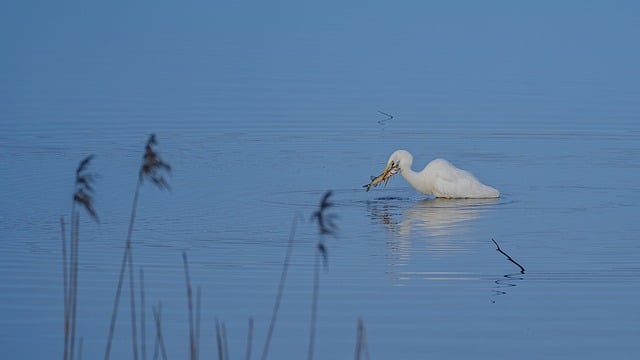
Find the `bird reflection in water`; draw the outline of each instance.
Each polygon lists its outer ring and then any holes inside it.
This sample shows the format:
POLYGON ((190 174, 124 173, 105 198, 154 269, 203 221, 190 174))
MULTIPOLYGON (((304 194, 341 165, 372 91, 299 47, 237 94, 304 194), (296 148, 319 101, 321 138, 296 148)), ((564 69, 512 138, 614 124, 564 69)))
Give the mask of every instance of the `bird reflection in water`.
POLYGON ((434 257, 438 257, 466 251, 469 244, 465 241, 464 234, 470 230, 472 221, 481 217, 483 213, 493 208, 500 200, 495 198, 487 199, 427 199, 416 201, 412 199, 399 197, 383 197, 368 202, 369 217, 376 222, 382 224, 390 238, 387 242, 392 267, 404 267, 401 272, 396 269, 391 271, 393 278, 403 279, 412 275, 419 275, 425 278, 429 278, 435 275, 439 279, 446 278, 450 275, 458 280, 473 275, 464 273, 430 272, 424 272, 420 269, 416 269, 420 273, 405 274, 413 254, 428 252, 434 257), (418 238, 420 243, 413 244, 418 238))
POLYGON ((452 243, 453 236, 462 234, 468 231, 469 221, 479 218, 484 211, 491 209, 491 205, 497 204, 500 199, 426 199, 415 202, 414 200, 397 197, 386 197, 377 199, 368 203, 369 214, 372 219, 382 224, 394 240, 400 244, 409 244, 411 235, 415 232, 425 236, 428 242, 428 249, 435 250, 451 250, 460 249, 461 244, 452 243))

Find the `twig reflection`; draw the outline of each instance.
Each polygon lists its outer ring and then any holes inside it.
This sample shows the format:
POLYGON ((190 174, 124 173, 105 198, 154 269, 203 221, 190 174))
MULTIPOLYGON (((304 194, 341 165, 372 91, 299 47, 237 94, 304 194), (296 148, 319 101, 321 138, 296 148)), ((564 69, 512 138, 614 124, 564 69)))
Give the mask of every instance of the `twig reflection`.
MULTIPOLYGON (((517 282, 524 280, 524 278, 521 273, 510 273, 512 274, 507 274, 495 280, 494 283, 496 284, 494 292, 494 296, 499 296, 507 294, 507 288, 517 287, 517 282)), ((493 298, 490 302, 494 303, 497 301, 493 298)))

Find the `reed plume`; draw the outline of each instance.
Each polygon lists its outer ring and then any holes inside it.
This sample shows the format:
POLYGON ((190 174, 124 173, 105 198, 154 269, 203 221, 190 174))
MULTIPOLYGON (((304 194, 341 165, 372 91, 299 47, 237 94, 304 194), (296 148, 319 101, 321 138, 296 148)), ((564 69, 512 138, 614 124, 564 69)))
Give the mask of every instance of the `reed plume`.
MULTIPOLYGON (((71 221, 69 233, 70 237, 69 246, 69 252, 67 255, 67 247, 65 225, 64 218, 61 218, 63 276, 64 308, 64 335, 63 360, 73 360, 75 352, 76 326, 78 278, 79 268, 79 219, 80 217, 78 208, 84 208, 88 215, 97 222, 99 221, 97 214, 93 205, 93 197, 94 191, 93 184, 98 175, 87 170, 95 155, 89 155, 82 160, 76 170, 73 196, 72 198, 71 221)), ((79 356, 81 356, 82 349, 80 344, 78 351, 79 356)))
POLYGON ((134 195, 129 224, 119 275, 116 291, 104 358, 105 360, 109 359, 111 347, 116 321, 123 281, 127 265, 129 265, 130 275, 132 339, 133 343, 133 354, 135 360, 138 356, 137 346, 134 283, 133 267, 132 244, 132 235, 135 219, 139 194, 145 178, 149 180, 161 189, 170 189, 169 185, 164 176, 172 171, 169 164, 162 160, 156 148, 157 144, 155 134, 151 134, 145 146, 145 151, 140 169, 138 175, 138 179, 134 195))
POLYGON ((335 215, 326 213, 328 209, 335 205, 329 199, 333 192, 330 190, 323 195, 317 211, 312 216, 312 220, 315 219, 319 228, 320 239, 317 244, 314 259, 314 274, 312 300, 310 327, 309 342, 307 357, 310 360, 314 358, 315 338, 319 292, 320 278, 319 263, 318 258, 322 257, 324 267, 325 271, 328 270, 328 255, 327 248, 324 241, 324 235, 336 235, 337 227, 334 221, 335 215))
POLYGON ((319 228, 320 234, 330 234, 335 235, 338 228, 334 221, 336 217, 334 214, 328 214, 327 210, 335 205, 329 199, 333 192, 330 190, 324 194, 318 207, 318 210, 314 212, 312 216, 312 220, 316 220, 319 228))

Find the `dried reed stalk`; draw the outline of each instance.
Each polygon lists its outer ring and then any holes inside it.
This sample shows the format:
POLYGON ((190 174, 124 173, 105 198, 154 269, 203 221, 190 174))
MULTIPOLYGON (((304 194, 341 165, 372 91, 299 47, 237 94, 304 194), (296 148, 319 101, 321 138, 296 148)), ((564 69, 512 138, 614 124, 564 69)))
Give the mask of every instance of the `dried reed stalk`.
POLYGON ((78 206, 84 208, 92 219, 98 222, 98 217, 93 205, 93 183, 97 175, 87 170, 94 155, 89 155, 82 160, 76 170, 74 189, 72 200, 69 248, 69 253, 67 253, 67 247, 65 225, 64 218, 61 217, 62 253, 63 273, 64 308, 64 339, 63 360, 74 360, 75 349, 77 310, 78 283, 79 261, 79 215, 78 206))
MULTIPOLYGON (((118 282, 114 299, 114 304, 109 329, 104 359, 109 359, 117 315, 124 276, 128 262, 129 264, 130 273, 133 273, 132 236, 140 190, 145 178, 149 179, 153 183, 161 189, 169 189, 169 185, 162 173, 171 171, 171 167, 161 159, 155 148, 157 142, 154 134, 151 134, 145 146, 145 151, 140 169, 132 206, 127 236, 120 269, 118 282)), ((136 335, 137 331, 135 323, 135 302, 133 274, 130 274, 130 280, 132 312, 132 324, 133 350, 134 358, 137 359, 137 352, 136 335)))
POLYGON ((161 327, 161 317, 162 305, 163 304, 159 303, 157 309, 154 305, 152 309, 156 327, 156 333, 153 360, 157 360, 159 355, 162 355, 163 360, 167 360, 166 349, 165 349, 161 327))
POLYGON ((251 358, 252 349, 253 329, 254 325, 254 321, 252 317, 250 317, 248 321, 248 330, 247 341, 246 356, 246 360, 250 360, 251 358))
POLYGON ((336 216, 326 213, 328 209, 335 205, 329 199, 333 192, 329 190, 323 195, 317 211, 313 214, 312 219, 316 220, 318 224, 320 236, 321 237, 317 244, 316 251, 314 258, 314 275, 310 327, 309 342, 307 355, 307 359, 312 360, 314 356, 317 313, 319 293, 320 273, 319 257, 322 256, 324 267, 326 271, 328 268, 328 256, 326 247, 323 238, 324 235, 335 234, 337 227, 333 220, 336 216))
POLYGON ((197 360, 198 357, 197 348, 196 332, 194 326, 194 320, 193 299, 192 290, 189 273, 188 260, 186 252, 183 252, 183 260, 185 275, 187 295, 188 312, 189 322, 189 328, 190 360, 197 360))
POLYGON ((294 217, 291 228, 285 258, 283 262, 283 265, 279 283, 275 301, 269 326, 267 333, 266 338, 261 357, 262 360, 266 360, 267 359, 270 343, 275 327, 283 293, 293 248, 295 238, 295 234, 297 222, 300 217, 299 215, 295 216, 294 217))
POLYGON ((141 308, 141 350, 142 360, 146 360, 146 322, 145 315, 146 309, 145 302, 144 279, 144 273, 142 267, 140 270, 140 286, 141 308))
POLYGON ((360 318, 358 319, 357 334, 356 345, 355 356, 355 360, 359 360, 364 351, 365 359, 370 359, 367 341, 366 338, 366 333, 363 320, 360 318))

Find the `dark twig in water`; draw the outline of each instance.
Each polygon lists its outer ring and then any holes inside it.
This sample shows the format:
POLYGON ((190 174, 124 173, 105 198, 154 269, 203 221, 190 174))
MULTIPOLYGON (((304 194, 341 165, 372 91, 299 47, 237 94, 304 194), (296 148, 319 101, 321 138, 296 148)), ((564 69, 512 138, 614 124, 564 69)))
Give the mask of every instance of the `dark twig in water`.
POLYGON ((391 120, 395 117, 391 115, 382 111, 378 110, 378 114, 379 113, 383 115, 387 116, 387 118, 378 121, 378 124, 382 125, 386 124, 386 122, 391 120))
POLYGON ((496 245, 496 251, 497 251, 504 255, 507 259, 508 260, 519 267, 520 269, 520 273, 523 274, 525 273, 525 268, 522 266, 512 258, 508 254, 501 250, 501 249, 497 242, 492 238, 493 243, 496 245))

